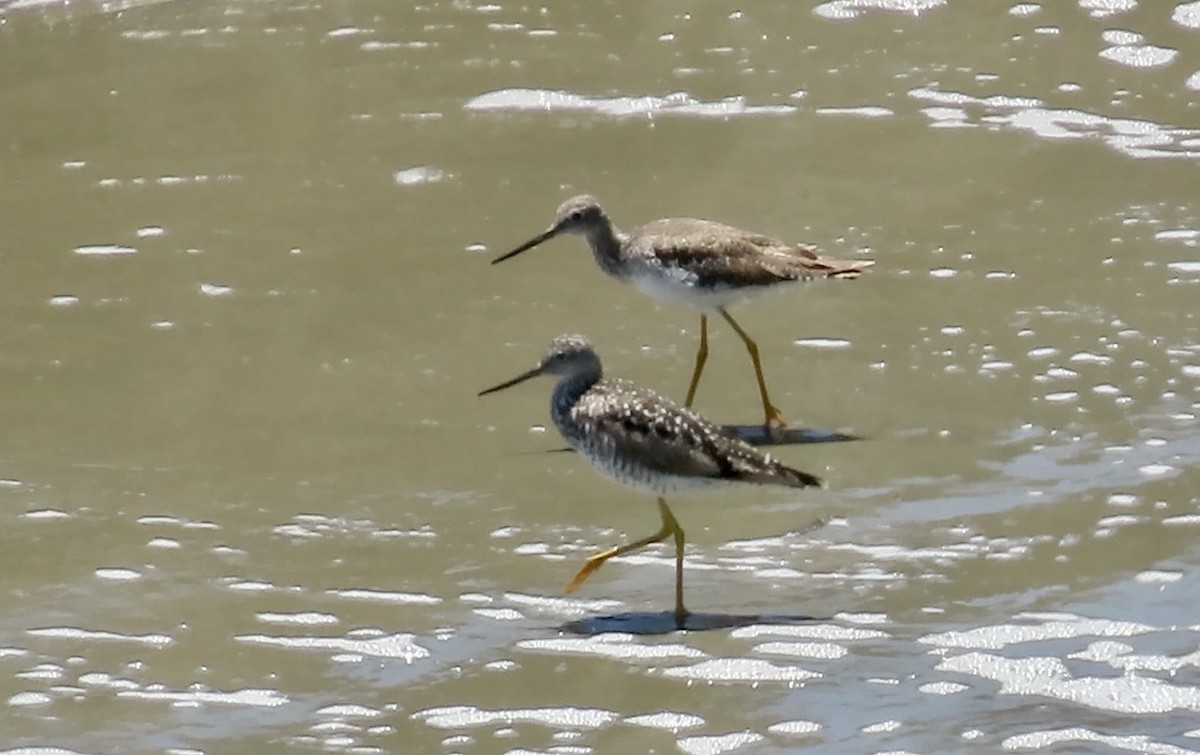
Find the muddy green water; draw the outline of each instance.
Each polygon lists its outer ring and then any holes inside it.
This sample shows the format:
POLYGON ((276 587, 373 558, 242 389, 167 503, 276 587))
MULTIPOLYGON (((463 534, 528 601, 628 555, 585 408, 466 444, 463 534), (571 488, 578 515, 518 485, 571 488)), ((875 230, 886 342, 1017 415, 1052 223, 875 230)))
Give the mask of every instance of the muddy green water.
MULTIPOLYGON (((1200 392, 1200 2, 901 2, 481 4, 477 2, 7 3, 0 25, 0 752, 152 753, 375 752, 389 753, 1200 752, 1200 392), (478 400, 475 392, 531 366, 554 334, 587 333, 612 372, 681 398, 698 338, 695 312, 665 307, 601 274, 578 237, 558 240, 495 268, 488 260, 545 227, 562 198, 592 192, 620 226, 676 214, 708 217, 878 262, 863 279, 790 289, 734 311, 760 344, 774 401, 795 424, 861 433, 862 442, 778 447, 782 460, 829 479, 828 491, 735 490, 671 500, 688 536, 688 603, 711 618, 747 617, 721 629, 661 632, 671 602, 672 552, 658 547, 609 564, 571 597, 559 592, 586 554, 657 527, 652 499, 599 478, 547 428, 548 381, 478 400)), ((760 417, 750 366, 735 335, 717 321, 697 408, 723 423, 760 417)))

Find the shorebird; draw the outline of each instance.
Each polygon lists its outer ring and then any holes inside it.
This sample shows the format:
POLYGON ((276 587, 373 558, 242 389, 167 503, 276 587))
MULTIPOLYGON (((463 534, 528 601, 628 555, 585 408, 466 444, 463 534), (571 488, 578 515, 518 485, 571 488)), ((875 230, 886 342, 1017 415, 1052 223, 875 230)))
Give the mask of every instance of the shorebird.
POLYGON ((582 194, 566 200, 558 207, 553 224, 546 230, 512 250, 492 260, 492 264, 502 262, 563 233, 584 235, 600 268, 610 276, 630 283, 659 301, 684 303, 700 310, 700 341, 684 405, 691 407, 708 355, 708 314, 716 313, 726 320, 744 343, 754 368, 763 407, 765 429, 787 426, 782 414, 770 401, 761 365, 757 344, 727 311, 728 307, 751 295, 788 283, 811 280, 819 277, 852 279, 875 263, 871 260, 842 261, 823 258, 814 247, 791 243, 708 220, 688 218, 657 219, 627 233, 616 228, 595 198, 582 194))
POLYGON ((785 466, 767 454, 728 434, 695 412, 653 392, 625 380, 604 378, 601 360, 587 339, 578 335, 561 335, 552 341, 536 367, 481 392, 482 397, 544 374, 558 376, 550 401, 550 417, 565 440, 603 474, 627 485, 657 493, 657 502, 662 527, 651 535, 592 554, 564 589, 570 594, 609 559, 674 537, 676 565, 674 614, 677 628, 684 628, 687 614, 683 599, 684 532, 665 501, 665 494, 683 490, 716 487, 731 483, 751 483, 799 488, 824 485, 820 477, 785 466))

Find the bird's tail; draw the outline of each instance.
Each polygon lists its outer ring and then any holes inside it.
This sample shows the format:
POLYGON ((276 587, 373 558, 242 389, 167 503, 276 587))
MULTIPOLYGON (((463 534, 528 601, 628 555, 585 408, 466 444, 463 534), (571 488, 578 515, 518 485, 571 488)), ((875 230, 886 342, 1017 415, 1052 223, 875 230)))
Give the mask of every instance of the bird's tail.
POLYGON ((795 487, 806 487, 813 486, 822 488, 826 486, 825 480, 817 476, 789 467, 783 467, 786 475, 795 481, 795 487))
POLYGON ((746 475, 744 479, 762 484, 785 485, 798 488, 809 487, 826 487, 826 482, 820 477, 780 464, 777 461, 769 472, 746 475))
POLYGON ((865 270, 871 267, 876 263, 872 260, 852 261, 827 261, 823 262, 829 267, 824 273, 826 277, 847 280, 857 278, 865 270))
POLYGON ((820 256, 813 248, 801 246, 796 248, 795 253, 800 259, 805 270, 811 274, 830 278, 849 279, 857 278, 862 272, 875 264, 875 260, 834 260, 820 256))

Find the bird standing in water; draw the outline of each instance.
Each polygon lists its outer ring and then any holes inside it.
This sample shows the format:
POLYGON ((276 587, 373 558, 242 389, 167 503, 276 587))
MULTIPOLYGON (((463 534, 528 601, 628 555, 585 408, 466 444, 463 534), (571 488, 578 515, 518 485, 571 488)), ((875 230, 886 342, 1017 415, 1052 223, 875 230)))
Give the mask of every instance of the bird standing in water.
POLYGON ((616 228, 594 197, 582 195, 566 200, 557 210, 554 223, 545 231, 492 261, 497 264, 563 233, 584 235, 599 266, 609 275, 632 284, 657 300, 682 302, 701 310, 699 347, 684 405, 691 407, 708 354, 708 315, 715 312, 728 322, 744 343, 754 368, 763 407, 765 429, 787 426, 783 416, 770 401, 756 343, 726 310, 741 299, 786 283, 823 278, 853 279, 875 263, 870 260, 840 261, 821 257, 812 246, 786 243, 774 238, 708 220, 688 218, 668 218, 653 221, 627 233, 616 228))
POLYGON ((609 559, 673 537, 676 557, 675 610, 676 627, 684 628, 688 614, 683 599, 684 532, 663 497, 667 493, 690 489, 710 488, 738 482, 799 488, 824 485, 819 477, 785 466, 763 452, 729 435, 696 413, 630 381, 603 378, 601 360, 587 339, 577 335, 565 335, 555 338, 536 367, 478 394, 484 396, 543 374, 559 377, 551 395, 550 412, 554 424, 567 442, 601 472, 627 485, 655 492, 662 525, 656 533, 591 555, 564 590, 569 594, 609 559))

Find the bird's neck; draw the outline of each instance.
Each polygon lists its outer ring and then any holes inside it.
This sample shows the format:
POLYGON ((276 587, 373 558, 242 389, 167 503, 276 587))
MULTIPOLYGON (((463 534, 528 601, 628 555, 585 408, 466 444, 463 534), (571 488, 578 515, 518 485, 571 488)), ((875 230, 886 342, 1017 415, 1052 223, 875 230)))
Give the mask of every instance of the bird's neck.
POLYGON ((569 436, 568 429, 570 425, 568 420, 571 410, 588 390, 592 388, 602 377, 601 369, 597 368, 579 372, 561 377, 552 392, 550 406, 551 416, 555 424, 564 436, 569 436))
POLYGON ((621 279, 625 277, 622 255, 623 246, 626 240, 625 235, 608 221, 592 226, 587 233, 587 240, 597 263, 605 272, 614 277, 621 279))

